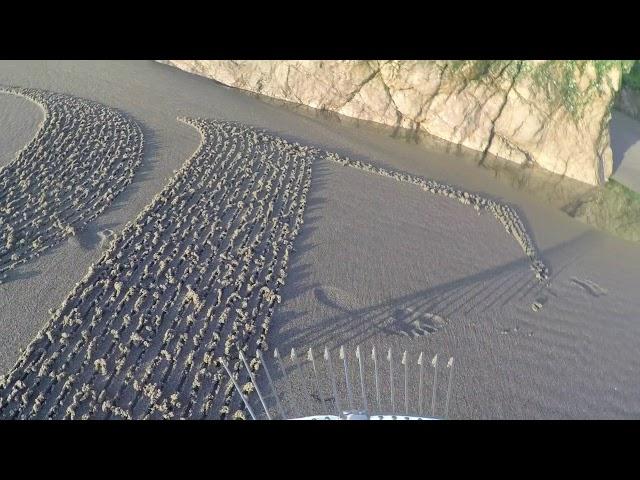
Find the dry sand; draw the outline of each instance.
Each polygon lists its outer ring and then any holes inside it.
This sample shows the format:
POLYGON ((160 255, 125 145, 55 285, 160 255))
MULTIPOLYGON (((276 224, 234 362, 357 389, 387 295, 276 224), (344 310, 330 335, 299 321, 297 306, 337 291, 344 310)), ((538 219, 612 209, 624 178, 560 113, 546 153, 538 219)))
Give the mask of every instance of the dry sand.
POLYGON ((44 113, 41 107, 28 99, 10 94, 0 93, 0 167, 1 167, 13 161, 17 152, 27 145, 35 135, 44 118, 44 113))
POLYGON ((35 89, 0 88, 3 92, 29 99, 41 107, 45 113, 45 118, 32 140, 16 154, 15 160, 4 166, 0 172, 0 283, 6 280, 9 273, 21 265, 39 256, 68 237, 76 235, 101 214, 130 183, 141 161, 143 137, 138 125, 118 112, 95 102, 35 89))
MULTIPOLYGON (((17 269, 14 279, 0 286, 0 367, 8 373, 24 349, 48 320, 47 310, 57 308, 103 252, 100 231, 120 232, 126 222, 134 220, 198 147, 200 137, 193 128, 175 121, 180 116, 237 121, 264 128, 282 136, 390 169, 445 182, 515 206, 551 274, 550 288, 540 288, 519 245, 491 215, 479 214, 454 200, 425 192, 418 187, 316 158, 304 227, 296 243, 280 304, 274 314, 268 339, 270 348, 351 345, 393 345, 398 352, 406 348, 414 360, 419 350, 457 357, 451 416, 458 418, 628 418, 640 415, 637 350, 640 343, 640 303, 636 287, 640 278, 640 246, 594 230, 506 184, 457 155, 426 149, 382 135, 378 129, 349 126, 330 118, 309 118, 198 77, 152 62, 0 62, 0 84, 43 89, 92 100, 121 111, 138 122, 146 138, 143 162, 132 182, 111 206, 81 233, 17 269), (530 306, 538 300, 543 308, 535 313, 530 306)), ((32 132, 33 115, 26 114, 20 122, 32 132)))

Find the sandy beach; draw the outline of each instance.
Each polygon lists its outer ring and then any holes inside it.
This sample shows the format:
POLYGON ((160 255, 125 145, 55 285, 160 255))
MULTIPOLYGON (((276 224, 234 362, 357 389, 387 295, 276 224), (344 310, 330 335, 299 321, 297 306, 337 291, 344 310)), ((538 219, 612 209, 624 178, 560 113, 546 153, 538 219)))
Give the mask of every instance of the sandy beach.
MULTIPOLYGON (((640 361, 635 354, 640 343, 640 298, 636 295, 640 273, 640 245, 594 229, 504 181, 460 155, 398 139, 366 125, 352 125, 333 117, 311 117, 156 62, 0 62, 0 86, 38 89, 99 104, 138 126, 143 139, 140 160, 128 184, 75 234, 63 236, 40 255, 14 267, 0 286, 0 374, 13 374, 1 392, 0 418, 64 418, 73 402, 83 396, 82 384, 108 392, 71 410, 79 418, 163 418, 168 410, 177 418, 216 418, 225 404, 230 416, 241 404, 215 382, 223 370, 192 342, 200 330, 203 345, 215 338, 206 325, 206 307, 216 303, 215 286, 204 280, 217 269, 216 259, 202 273, 199 295, 208 299, 198 308, 185 276, 183 287, 169 286, 168 292, 193 300, 161 321, 149 339, 152 351, 135 357, 110 344, 84 365, 81 359, 94 333, 82 334, 92 317, 82 314, 76 324, 62 325, 75 300, 85 314, 98 305, 84 289, 95 283, 90 267, 126 251, 120 242, 130 238, 133 245, 153 238, 153 229, 137 232, 129 227, 162 203, 168 214, 203 221, 197 210, 178 212, 180 190, 158 199, 173 181, 206 179, 191 163, 232 160, 234 153, 220 153, 214 141, 204 157, 202 131, 178 118, 199 119, 211 128, 231 122, 240 129, 264 129, 270 137, 254 141, 274 154, 263 174, 297 185, 300 193, 306 177, 301 166, 290 181, 285 145, 292 144, 311 167, 299 232, 289 238, 292 247, 272 311, 255 315, 260 326, 267 317, 266 357, 277 347, 281 351, 330 348, 336 358, 340 344, 352 353, 357 345, 369 352, 372 345, 407 353, 414 363, 420 353, 456 358, 450 418, 636 418, 640 412, 640 388, 636 379, 640 361), (520 218, 536 257, 549 271, 549 280, 536 278, 531 257, 492 213, 396 179, 331 161, 326 151, 393 172, 439 182, 510 207, 520 218), (192 394, 198 370, 206 367, 205 379, 192 394), (54 357, 55 351, 72 352, 77 344, 78 357, 54 357), (41 366, 53 357, 44 376, 37 376, 41 366), (29 347, 31 357, 22 361, 19 353, 29 347), (116 375, 104 375, 114 370, 120 358, 123 365, 116 375), (186 371, 191 375, 186 381, 176 373, 186 371), (166 341, 170 328, 179 334, 166 341), (70 375, 78 382, 65 386, 70 375), (138 392, 133 380, 144 383, 138 392)), ((0 166, 5 168, 34 137, 44 117, 41 108, 25 98, 0 93, 0 166)), ((134 340, 119 311, 96 328, 134 340)), ((261 198, 262 190, 247 171, 234 195, 261 198)), ((292 230, 299 207, 283 189, 275 188, 276 206, 290 208, 292 230)), ((138 277, 116 291, 115 283, 105 288, 105 300, 131 286, 146 288, 138 277)), ((256 245, 282 248, 272 257, 281 263, 286 244, 275 232, 273 242, 256 245)), ((627 161, 615 177, 633 186, 633 169, 627 161)), ((259 221, 242 206, 228 208, 240 231, 242 214, 259 221)), ((193 263, 193 280, 212 252, 202 243, 203 254, 193 263)), ((177 263, 187 245, 175 237, 166 248, 180 247, 174 258, 177 263)), ((250 332, 249 353, 256 351, 260 328, 250 332)), ((283 378, 268 364, 280 391, 286 391, 283 378)), ((147 261, 133 259, 131 264, 141 276, 147 261)), ((223 167, 210 175, 232 175, 236 170, 223 167)), ((296 388, 294 403, 303 404, 305 392, 296 388)), ((233 200, 235 184, 220 181, 233 200)), ((203 199, 217 188, 214 180, 202 193, 203 199)), ((135 311, 133 298, 122 307, 135 311)), ((255 138, 243 132, 238 141, 255 138)), ((634 146, 632 137, 618 141, 634 146)))

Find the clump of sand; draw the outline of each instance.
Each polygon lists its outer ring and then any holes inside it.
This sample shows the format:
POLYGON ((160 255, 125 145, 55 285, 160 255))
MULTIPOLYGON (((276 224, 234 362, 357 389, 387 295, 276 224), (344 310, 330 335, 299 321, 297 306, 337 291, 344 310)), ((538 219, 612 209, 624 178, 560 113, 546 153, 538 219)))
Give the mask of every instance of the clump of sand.
POLYGON ((0 170, 0 283, 5 279, 9 271, 39 255, 60 242, 66 237, 75 235, 102 213, 131 182, 142 158, 143 133, 135 122, 113 109, 97 103, 70 96, 34 89, 0 87, 0 92, 17 95, 35 101, 45 111, 45 118, 33 140, 21 150, 13 161, 0 170))
POLYGON ((201 133, 202 145, 139 216, 112 240, 107 250, 57 310, 3 382, 0 391, 0 416, 7 418, 208 418, 242 417, 242 405, 222 369, 221 360, 227 361, 242 385, 249 382, 239 360, 238 349, 242 349, 257 370, 260 364, 256 352, 267 349, 266 335, 285 280, 293 242, 302 227, 314 150, 238 124, 192 119, 182 119, 201 133))

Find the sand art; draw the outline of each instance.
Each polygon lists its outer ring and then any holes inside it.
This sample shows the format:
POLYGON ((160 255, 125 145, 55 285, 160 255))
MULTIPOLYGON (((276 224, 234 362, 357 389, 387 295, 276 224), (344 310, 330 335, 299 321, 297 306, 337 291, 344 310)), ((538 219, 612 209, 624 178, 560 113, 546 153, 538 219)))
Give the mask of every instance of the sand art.
MULTIPOLYGON (((511 207, 428 180, 378 168, 280 138, 240 124, 196 119, 180 119, 200 131, 202 141, 199 148, 141 214, 118 235, 109 230, 99 233, 103 242, 111 241, 104 255, 67 297, 0 385, 0 417, 11 418, 243 418, 244 409, 221 365, 227 360, 248 395, 254 387, 242 368, 238 353, 241 348, 254 371, 260 370, 259 350, 267 351, 269 326, 285 280, 294 240, 302 226, 307 193, 310 187, 312 159, 324 156, 340 163, 415 184, 432 193, 449 196, 475 208, 491 211, 517 240, 529 258, 540 282, 549 277, 515 211, 511 207)), ((436 315, 415 320, 405 311, 381 328, 412 337, 434 333, 446 325, 446 320, 436 315)), ((70 229, 82 224, 63 217, 66 224, 70 229)), ((105 148, 99 139, 97 148, 105 148)))
POLYGON ((34 139, 18 153, 15 160, 0 170, 0 283, 7 278, 7 273, 59 243, 66 237, 73 236, 104 211, 132 180, 142 156, 143 135, 139 125, 115 110, 99 104, 70 96, 33 89, 0 87, 0 92, 22 96, 35 102, 45 111, 45 117, 34 139))
MULTIPOLYGON (((184 119, 202 134, 201 146, 150 205, 112 241, 109 248, 58 309, 3 382, 0 391, 0 416, 6 418, 219 418, 242 415, 231 383, 222 369, 220 359, 226 359, 237 372, 240 368, 237 345, 241 347, 255 371, 260 367, 256 349, 267 349, 266 335, 285 278, 293 241, 300 229, 310 182, 312 150, 237 124, 184 119)), ((248 379, 241 379, 249 393, 252 385, 248 379)))
POLYGON ((427 179, 400 172, 396 172, 335 154, 327 152, 326 157, 340 164, 347 166, 393 178, 399 181, 414 184, 433 194, 442 195, 456 200, 465 205, 472 206, 478 213, 482 210, 491 212, 509 234, 513 236, 529 259, 536 278, 541 282, 546 282, 549 278, 549 270, 539 258, 533 243, 523 223, 514 208, 491 199, 488 199, 476 194, 463 191, 452 186, 443 184, 434 180, 427 179))

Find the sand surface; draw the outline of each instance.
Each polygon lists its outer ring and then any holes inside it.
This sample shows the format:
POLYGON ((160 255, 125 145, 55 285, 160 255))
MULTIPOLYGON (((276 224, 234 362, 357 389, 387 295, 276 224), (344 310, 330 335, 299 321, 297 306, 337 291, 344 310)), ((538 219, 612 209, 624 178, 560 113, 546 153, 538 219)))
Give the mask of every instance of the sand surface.
POLYGON ((24 147, 35 135, 44 117, 42 109, 36 104, 28 99, 4 93, 0 93, 0 168, 13 160, 18 151, 24 147))
MULTIPOLYGON (((414 186, 315 158, 304 226, 295 244, 281 302, 275 310, 267 342, 285 352, 293 345, 298 348, 362 344, 370 350, 371 343, 407 352, 415 360, 419 351, 456 357, 451 416, 455 418, 631 418, 640 415, 637 350, 640 345, 640 300, 636 292, 640 276, 640 246, 597 231, 570 218, 454 154, 424 148, 380 134, 380 130, 347 125, 330 118, 311 118, 155 62, 0 62, 0 85, 38 88, 92 100, 121 111, 141 125, 145 140, 143 160, 130 186, 80 234, 69 238, 39 257, 16 269, 0 288, 0 370, 7 373, 49 318, 48 310, 57 308, 105 250, 99 233, 109 229, 117 234, 144 209, 201 144, 197 130, 176 120, 180 116, 236 121, 267 129, 276 134, 387 168, 441 181, 506 202, 517 209, 552 276, 550 288, 541 288, 534 278, 522 249, 491 215, 477 213, 451 199, 433 195, 414 186), (530 306, 536 301, 543 307, 535 313, 530 306)), ((36 121, 33 113, 11 115, 23 141, 32 138, 36 121)), ((4 131, 2 145, 20 144, 4 131)), ((270 368, 276 382, 282 382, 275 368, 270 368)))

